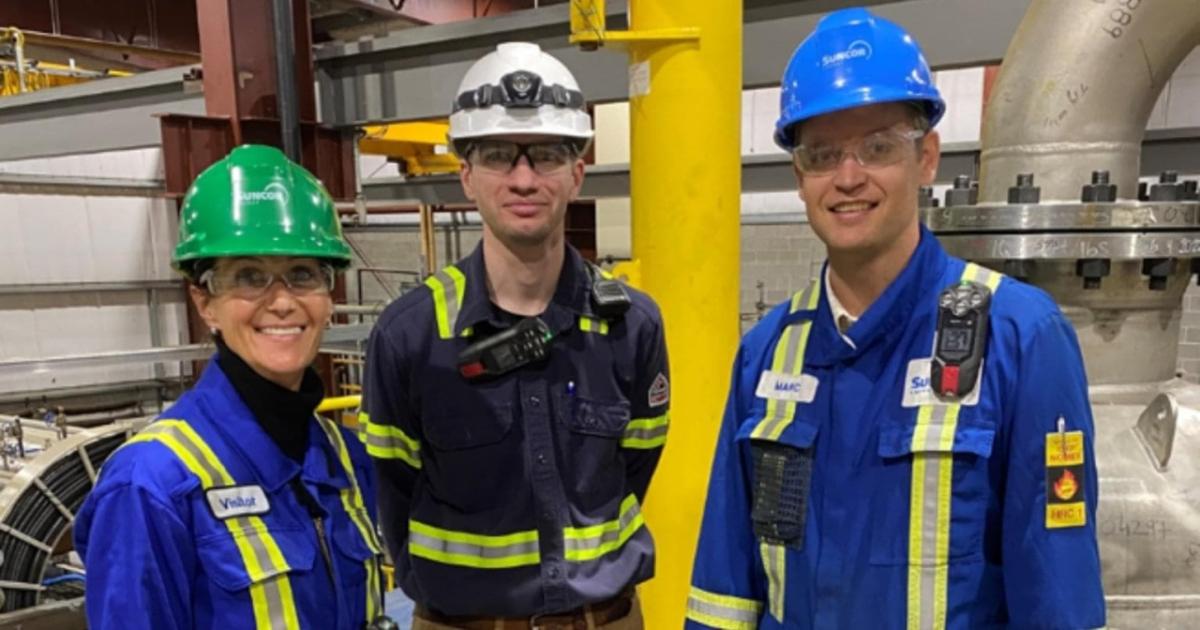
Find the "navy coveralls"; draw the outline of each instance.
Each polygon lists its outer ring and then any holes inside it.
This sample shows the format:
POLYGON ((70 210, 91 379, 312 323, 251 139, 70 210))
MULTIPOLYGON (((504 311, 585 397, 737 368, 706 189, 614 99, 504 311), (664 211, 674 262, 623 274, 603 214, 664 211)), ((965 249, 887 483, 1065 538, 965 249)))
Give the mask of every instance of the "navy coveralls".
POLYGON ((669 378, 661 317, 652 299, 630 288, 632 303, 624 316, 604 321, 593 308, 588 264, 568 245, 556 292, 541 318, 555 334, 547 360, 490 380, 467 381, 457 371, 458 352, 474 341, 512 325, 518 318, 503 312, 488 298, 482 245, 467 258, 444 269, 389 306, 376 325, 367 350, 363 416, 368 452, 376 459, 382 529, 396 565, 398 583, 413 600, 446 615, 525 616, 568 611, 608 599, 653 576, 653 544, 639 508, 667 436, 669 378))

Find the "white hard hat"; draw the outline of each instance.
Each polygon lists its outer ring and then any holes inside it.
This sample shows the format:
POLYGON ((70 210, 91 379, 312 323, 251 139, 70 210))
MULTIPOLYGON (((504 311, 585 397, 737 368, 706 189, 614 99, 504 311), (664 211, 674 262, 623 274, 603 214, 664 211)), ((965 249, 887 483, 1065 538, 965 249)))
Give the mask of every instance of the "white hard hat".
POLYGON ((533 43, 512 42, 498 45, 497 50, 484 56, 468 70, 460 85, 450 118, 449 138, 456 151, 462 154, 469 140, 491 136, 517 134, 532 134, 554 136, 577 140, 581 153, 593 137, 592 125, 583 96, 575 79, 565 65, 533 43))

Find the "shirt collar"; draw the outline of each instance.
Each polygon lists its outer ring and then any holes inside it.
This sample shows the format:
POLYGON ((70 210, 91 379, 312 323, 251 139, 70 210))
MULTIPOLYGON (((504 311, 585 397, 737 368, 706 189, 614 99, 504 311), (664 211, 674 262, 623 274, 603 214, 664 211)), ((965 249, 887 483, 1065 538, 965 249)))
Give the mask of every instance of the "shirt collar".
MULTIPOLYGON (((579 316, 595 317, 590 300, 591 278, 587 267, 588 263, 573 246, 566 244, 563 264, 553 296, 542 318, 556 333, 574 326, 579 316)), ((488 293, 482 241, 472 253, 457 264, 465 279, 463 303, 460 309, 455 326, 455 336, 461 336, 466 329, 485 323, 497 329, 505 328, 509 325, 506 321, 500 308, 493 303, 488 293)))
POLYGON ((830 308, 833 321, 841 336, 850 346, 855 347, 854 341, 848 336, 848 332, 858 320, 858 318, 849 314, 848 310, 841 303, 832 287, 830 280, 831 271, 828 263, 825 267, 823 282, 826 289, 826 293, 830 308))
POLYGON ((906 331, 922 300, 936 301, 936 291, 950 259, 932 234, 922 225, 918 246, 901 272, 857 320, 844 336, 840 334, 834 322, 832 292, 828 290, 827 270, 823 303, 828 305, 828 315, 817 313, 806 356, 806 364, 827 365, 859 355, 877 344, 888 344, 906 331), (853 343, 849 345, 843 340, 848 336, 853 343))

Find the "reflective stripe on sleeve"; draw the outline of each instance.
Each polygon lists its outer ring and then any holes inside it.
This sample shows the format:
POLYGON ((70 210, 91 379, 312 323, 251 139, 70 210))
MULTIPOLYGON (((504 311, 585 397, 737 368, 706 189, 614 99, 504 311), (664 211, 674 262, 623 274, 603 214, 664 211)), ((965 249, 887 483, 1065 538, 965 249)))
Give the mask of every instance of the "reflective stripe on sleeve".
POLYGON ((635 418, 627 425, 620 445, 624 448, 637 449, 650 449, 659 448, 665 445, 669 426, 669 414, 664 414, 659 416, 650 418, 635 418))
POLYGON ((564 555, 566 560, 572 562, 586 562, 620 549, 645 523, 637 500, 634 495, 629 495, 622 502, 618 518, 595 525, 584 527, 568 527, 564 529, 564 555))
POLYGON ((398 459, 419 470, 422 466, 420 459, 420 445, 418 441, 409 436, 402 430, 392 425, 373 423, 367 413, 359 413, 359 423, 364 429, 361 435, 365 437, 366 451, 373 457, 381 459, 398 459))
POLYGON ((686 617, 691 620, 713 628, 724 630, 756 630, 758 623, 764 604, 759 601, 709 592, 693 586, 690 590, 687 604, 686 617))

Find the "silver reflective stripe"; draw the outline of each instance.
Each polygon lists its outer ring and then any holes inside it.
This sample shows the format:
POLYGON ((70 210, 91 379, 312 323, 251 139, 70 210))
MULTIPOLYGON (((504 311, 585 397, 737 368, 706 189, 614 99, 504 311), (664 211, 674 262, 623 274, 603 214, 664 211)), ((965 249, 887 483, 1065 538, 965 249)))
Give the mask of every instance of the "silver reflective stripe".
MULTIPOLYGON (((787 327, 780 342, 786 343, 784 363, 782 367, 782 374, 797 375, 801 373, 803 368, 803 357, 800 350, 806 345, 808 335, 812 325, 812 320, 803 320, 787 327)), ((795 403, 788 401, 777 401, 773 400, 768 402, 767 409, 771 411, 771 415, 759 422, 751 437, 769 439, 777 434, 782 424, 790 422, 795 409, 795 403)), ((792 302, 791 313, 806 309, 815 291, 819 291, 819 283, 813 283, 792 302)))
POLYGON ((359 417, 360 424, 363 428, 362 437, 368 454, 379 459, 400 459, 412 467, 418 469, 422 467, 420 456, 420 445, 418 441, 410 437, 398 427, 372 422, 368 413, 360 412, 359 417))
MULTIPOLYGON (((250 544, 250 548, 254 550, 255 558, 266 576, 275 575, 288 571, 291 567, 275 565, 267 551, 265 544, 249 521, 247 517, 235 517, 226 520, 241 533, 250 544)), ((167 434, 174 438, 203 469, 213 481, 226 485, 234 485, 235 481, 221 471, 217 470, 190 437, 176 427, 164 424, 157 433, 167 434)), ((246 567, 248 574, 251 574, 250 567, 246 567)), ((155 423, 150 426, 154 427, 160 423, 155 423)), ((272 606, 273 614, 276 607, 272 606)))
POLYGON ((435 275, 441 283, 443 288, 446 308, 446 317, 452 337, 455 328, 458 315, 461 307, 458 296, 456 281, 446 269, 441 269, 435 275))
MULTIPOLYGON (((792 375, 798 373, 796 362, 801 359, 799 349, 805 340, 807 330, 811 325, 810 320, 789 326, 785 358, 783 369, 784 374, 792 375)), ((762 437, 774 435, 781 424, 790 419, 790 412, 794 409, 794 405, 787 404, 791 401, 772 401, 776 404, 767 406, 773 407, 774 413, 758 425, 755 431, 756 437, 762 437)))
MULTIPOLYGON (((235 543, 247 574, 251 581, 248 590, 255 616, 255 630, 298 630, 299 624, 287 573, 290 569, 277 545, 259 516, 240 516, 223 520, 235 543)), ((185 467, 199 478, 203 489, 234 485, 235 481, 199 436, 185 422, 177 420, 161 420, 145 429, 129 441, 159 441, 181 459, 185 467)))
POLYGON ((765 543, 760 543, 760 549, 765 572, 768 578, 768 594, 769 612, 778 622, 783 623, 786 597, 785 585, 786 581, 786 552, 782 546, 765 543))
POLYGON ((988 268, 969 262, 964 270, 963 277, 978 282, 987 286, 994 292, 998 285, 1003 275, 988 268))
POLYGON ((763 605, 757 601, 710 593, 692 586, 689 595, 687 605, 687 618, 702 624, 724 630, 756 630, 763 605))
POLYGON ((630 495, 623 501, 621 512, 618 519, 593 526, 580 528, 567 528, 564 533, 564 554, 569 561, 588 561, 620 548, 644 522, 635 496, 630 495))
MULTIPOLYGON (((539 546, 536 540, 521 542, 500 546, 483 545, 459 541, 453 541, 435 537, 410 529, 409 536, 410 546, 414 545, 439 554, 445 554, 475 558, 485 561, 507 559, 539 553, 539 546)), ((469 566, 474 566, 469 562, 463 562, 469 566)))
POLYGON ((641 442, 648 442, 665 437, 668 433, 669 426, 665 424, 649 428, 638 428, 626 431, 622 440, 635 440, 641 442))
POLYGON ((927 458, 924 477, 921 481, 923 487, 922 516, 923 527, 921 532, 920 585, 919 590, 922 627, 935 627, 937 623, 934 610, 937 560, 938 512, 940 501, 949 498, 940 496, 938 486, 942 467, 949 465, 950 453, 936 452, 937 447, 946 428, 945 423, 948 406, 939 405, 932 408, 927 437, 923 445, 913 444, 914 456, 927 458))
POLYGON ((265 593, 268 604, 268 613, 271 629, 283 629, 288 628, 284 615, 284 607, 282 603, 284 600, 284 595, 281 588, 281 576, 276 575, 263 581, 262 586, 265 593))
POLYGON ((670 417, 668 412, 655 417, 641 418, 635 418, 628 423, 622 437, 621 444, 622 448, 643 449, 652 449, 664 446, 669 429, 670 417))
POLYGON ((381 547, 366 509, 345 441, 336 424, 318 414, 315 419, 325 432, 328 439, 336 451, 340 462, 348 478, 349 487, 341 491, 341 498, 347 515, 358 529, 364 543, 373 554, 364 561, 366 578, 367 610, 368 622, 379 612, 379 595, 380 589, 379 576, 376 570, 377 557, 381 552, 381 547))

